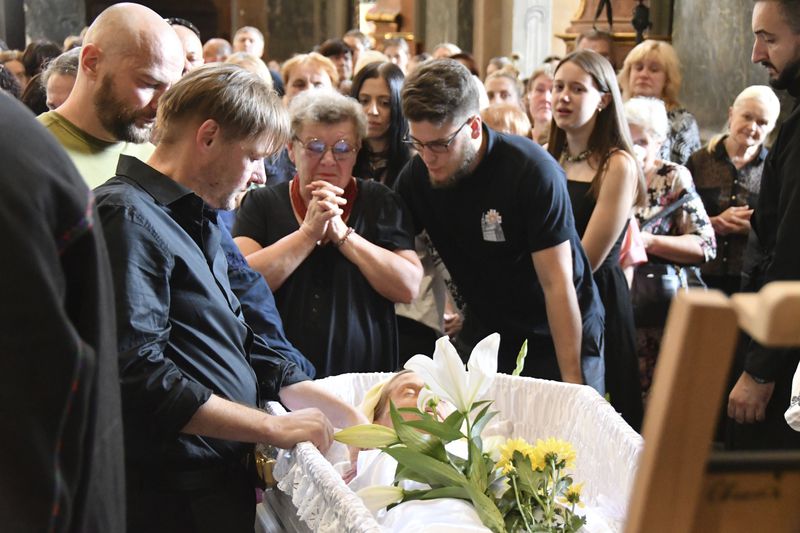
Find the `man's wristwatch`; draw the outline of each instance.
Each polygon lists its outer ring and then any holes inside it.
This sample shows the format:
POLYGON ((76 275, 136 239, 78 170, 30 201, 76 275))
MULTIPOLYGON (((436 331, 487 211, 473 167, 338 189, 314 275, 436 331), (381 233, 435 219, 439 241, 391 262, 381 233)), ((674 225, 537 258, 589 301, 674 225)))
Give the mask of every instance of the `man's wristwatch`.
POLYGON ((758 384, 762 384, 760 385, 766 384, 771 382, 772 380, 765 379, 754 375, 749 373, 748 373, 751 378, 758 384))

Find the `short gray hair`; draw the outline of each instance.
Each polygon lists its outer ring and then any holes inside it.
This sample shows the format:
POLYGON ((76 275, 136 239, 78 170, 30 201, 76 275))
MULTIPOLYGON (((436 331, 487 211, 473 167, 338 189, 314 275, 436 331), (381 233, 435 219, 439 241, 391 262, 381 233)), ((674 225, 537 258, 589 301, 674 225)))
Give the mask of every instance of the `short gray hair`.
POLYGON ((77 77, 81 47, 76 47, 65 52, 48 62, 45 66, 40 79, 42 86, 46 89, 48 81, 52 75, 56 74, 77 77))
POLYGON ((401 93, 403 113, 408 120, 414 122, 426 121, 439 126, 447 122, 459 122, 479 113, 479 91, 476 78, 460 62, 450 59, 429 60, 418 66, 406 80, 401 93))
POLYGON ((348 121, 353 124, 357 138, 357 142, 361 144, 366 135, 367 127, 367 120, 362 107, 357 100, 343 95, 332 89, 312 89, 301 93, 292 100, 289 109, 291 120, 291 131, 293 135, 298 135, 303 127, 308 124, 337 124, 341 122, 348 121))
POLYGON ((191 119, 214 120, 219 124, 224 136, 229 139, 246 139, 268 134, 271 148, 275 151, 289 140, 289 125, 288 116, 277 94, 257 75, 237 65, 213 63, 190 71, 166 92, 160 99, 157 114, 157 126, 163 143, 175 142, 181 135, 179 124, 191 119))
POLYGON ((641 128, 652 137, 659 142, 664 142, 667 138, 669 131, 670 125, 665 106, 663 100, 657 98, 647 97, 633 97, 623 104, 625 117, 629 125, 634 125, 641 128))

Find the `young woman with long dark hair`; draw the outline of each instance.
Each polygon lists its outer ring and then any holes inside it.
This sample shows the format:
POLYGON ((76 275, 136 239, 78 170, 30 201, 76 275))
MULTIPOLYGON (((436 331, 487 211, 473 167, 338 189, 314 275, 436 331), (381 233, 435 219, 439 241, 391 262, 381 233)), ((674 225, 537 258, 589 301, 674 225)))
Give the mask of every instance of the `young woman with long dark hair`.
POLYGON ((553 118, 548 149, 565 169, 577 229, 593 271, 593 275, 606 311, 605 338, 606 387, 612 403, 631 426, 638 430, 642 419, 642 407, 637 358, 635 350, 635 326, 627 282, 619 262, 619 250, 634 207, 644 202, 644 177, 635 159, 614 70, 606 59, 593 51, 580 50, 564 58, 556 67, 552 92, 553 118))

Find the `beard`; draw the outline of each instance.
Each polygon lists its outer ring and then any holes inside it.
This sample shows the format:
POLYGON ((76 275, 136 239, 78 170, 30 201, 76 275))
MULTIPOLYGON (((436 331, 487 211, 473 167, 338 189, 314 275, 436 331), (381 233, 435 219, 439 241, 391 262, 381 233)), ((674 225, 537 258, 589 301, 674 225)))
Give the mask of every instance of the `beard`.
MULTIPOLYGON (((800 76, 800 51, 797 51, 793 60, 786 64, 783 70, 774 78, 769 78, 769 83, 772 88, 778 90, 790 90, 800 76)), ((771 63, 765 61, 760 64, 774 68, 776 68, 771 63)))
POLYGON ((454 187, 461 179, 470 174, 470 167, 476 159, 479 149, 469 142, 466 142, 462 154, 462 159, 457 169, 449 176, 442 180, 436 181, 430 177, 430 182, 433 189, 445 189, 454 187))
POLYGON ((103 127, 120 141, 138 143, 144 143, 150 140, 152 132, 152 123, 137 127, 136 120, 140 118, 150 119, 155 118, 155 112, 148 108, 140 109, 134 109, 124 103, 115 93, 111 77, 107 75, 101 80, 99 90, 94 94, 93 102, 98 118, 103 127))

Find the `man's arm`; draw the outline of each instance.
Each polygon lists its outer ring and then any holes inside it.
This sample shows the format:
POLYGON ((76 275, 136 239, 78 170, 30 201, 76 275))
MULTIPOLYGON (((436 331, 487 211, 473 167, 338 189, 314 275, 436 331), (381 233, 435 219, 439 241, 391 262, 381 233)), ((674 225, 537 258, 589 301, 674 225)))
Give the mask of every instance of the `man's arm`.
POLYGON ((299 442, 310 441, 324 453, 332 442, 333 428, 327 417, 319 410, 315 408, 301 409, 282 416, 274 416, 254 408, 232 402, 212 394, 208 400, 198 409, 180 432, 227 440, 255 443, 259 442, 273 445, 280 448, 289 449, 299 442))
POLYGON ((544 293, 548 323, 555 348, 561 375, 563 381, 582 384, 583 380, 581 371, 580 352, 582 341, 582 326, 581 315, 572 278, 573 273, 570 241, 565 241, 557 245, 532 253, 532 261, 544 293))

